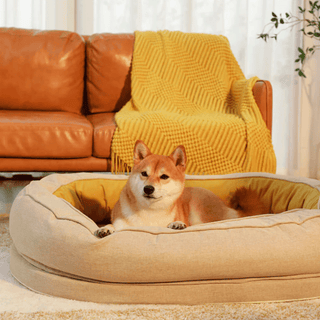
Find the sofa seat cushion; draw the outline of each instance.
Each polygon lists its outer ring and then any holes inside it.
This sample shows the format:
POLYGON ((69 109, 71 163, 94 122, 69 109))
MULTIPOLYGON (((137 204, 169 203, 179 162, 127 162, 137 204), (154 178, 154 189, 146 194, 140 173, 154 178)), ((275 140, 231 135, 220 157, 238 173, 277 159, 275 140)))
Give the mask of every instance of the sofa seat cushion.
POLYGON ((111 172, 111 159, 98 158, 90 156, 92 157, 78 158, 61 159, 53 158, 49 159, 31 158, 0 158, 0 172, 67 172, 83 172, 81 171, 90 172, 111 172))
POLYGON ((92 125, 84 116, 76 114, 64 112, 18 111, 0 110, 0 157, 39 158, 77 158, 88 157, 92 155, 92 125))
POLYGON ((116 128, 116 124, 114 118, 116 113, 99 113, 97 114, 88 115, 87 117, 93 126, 93 137, 94 135, 93 144, 93 156, 98 157, 107 158, 111 158, 111 144, 113 135, 116 128))

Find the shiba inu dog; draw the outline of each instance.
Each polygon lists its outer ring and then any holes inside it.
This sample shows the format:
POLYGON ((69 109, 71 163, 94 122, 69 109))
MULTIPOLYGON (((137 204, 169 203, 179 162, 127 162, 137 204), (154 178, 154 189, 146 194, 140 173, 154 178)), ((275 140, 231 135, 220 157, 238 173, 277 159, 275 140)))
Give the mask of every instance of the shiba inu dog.
POLYGON ((245 187, 236 190, 231 199, 229 206, 220 198, 209 190, 196 187, 185 188, 185 172, 187 159, 184 147, 180 145, 168 156, 152 154, 143 141, 137 140, 134 149, 134 166, 126 184, 120 194, 120 198, 112 211, 111 218, 112 223, 101 228, 96 231, 97 237, 103 237, 113 233, 118 230, 134 226, 161 226, 176 229, 183 229, 192 225, 242 217, 247 216, 268 213, 256 192, 245 187))

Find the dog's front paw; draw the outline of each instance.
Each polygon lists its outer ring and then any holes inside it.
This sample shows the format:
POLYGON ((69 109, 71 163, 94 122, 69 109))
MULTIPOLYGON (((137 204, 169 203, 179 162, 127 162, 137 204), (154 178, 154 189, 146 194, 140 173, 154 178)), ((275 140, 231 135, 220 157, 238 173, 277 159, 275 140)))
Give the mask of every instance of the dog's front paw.
POLYGON ((112 234, 115 232, 115 228, 110 224, 95 231, 94 235, 100 238, 102 238, 112 234))
POLYGON ((186 224, 180 221, 176 221, 171 223, 166 227, 173 229, 182 230, 180 229, 185 229, 187 227, 186 224))

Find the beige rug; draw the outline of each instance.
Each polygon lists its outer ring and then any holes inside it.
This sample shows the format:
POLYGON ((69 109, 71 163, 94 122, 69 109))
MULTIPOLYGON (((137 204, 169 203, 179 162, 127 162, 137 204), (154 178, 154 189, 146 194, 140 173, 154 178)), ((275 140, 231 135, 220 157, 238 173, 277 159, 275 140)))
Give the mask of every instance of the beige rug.
POLYGON ((10 272, 9 265, 10 258, 9 249, 12 242, 9 234, 8 221, 8 215, 0 215, 0 320, 6 320, 17 319, 21 320, 28 319, 84 319, 88 320, 93 319, 188 319, 237 319, 241 320, 284 319, 290 319, 294 320, 301 319, 320 319, 320 299, 313 299, 302 301, 271 303, 213 304, 194 306, 168 305, 116 305, 98 304, 87 302, 82 302, 46 296, 31 291, 19 284, 12 276, 10 272))

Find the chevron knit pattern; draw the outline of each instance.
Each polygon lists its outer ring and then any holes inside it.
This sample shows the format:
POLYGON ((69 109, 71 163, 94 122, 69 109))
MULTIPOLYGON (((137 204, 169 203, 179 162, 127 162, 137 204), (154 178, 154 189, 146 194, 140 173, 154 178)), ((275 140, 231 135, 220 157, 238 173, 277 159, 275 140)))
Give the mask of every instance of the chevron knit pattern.
POLYGON ((143 140, 153 153, 168 155, 179 145, 184 145, 187 155, 187 164, 186 173, 191 174, 225 174, 237 172, 252 172, 261 171, 274 173, 276 169, 276 160, 269 131, 266 127, 252 93, 252 89, 257 77, 246 80, 233 54, 227 38, 220 36, 165 31, 153 32, 135 32, 135 42, 132 66, 132 98, 115 116, 117 126, 112 143, 112 172, 130 171, 133 164, 133 148, 137 139, 143 140))

